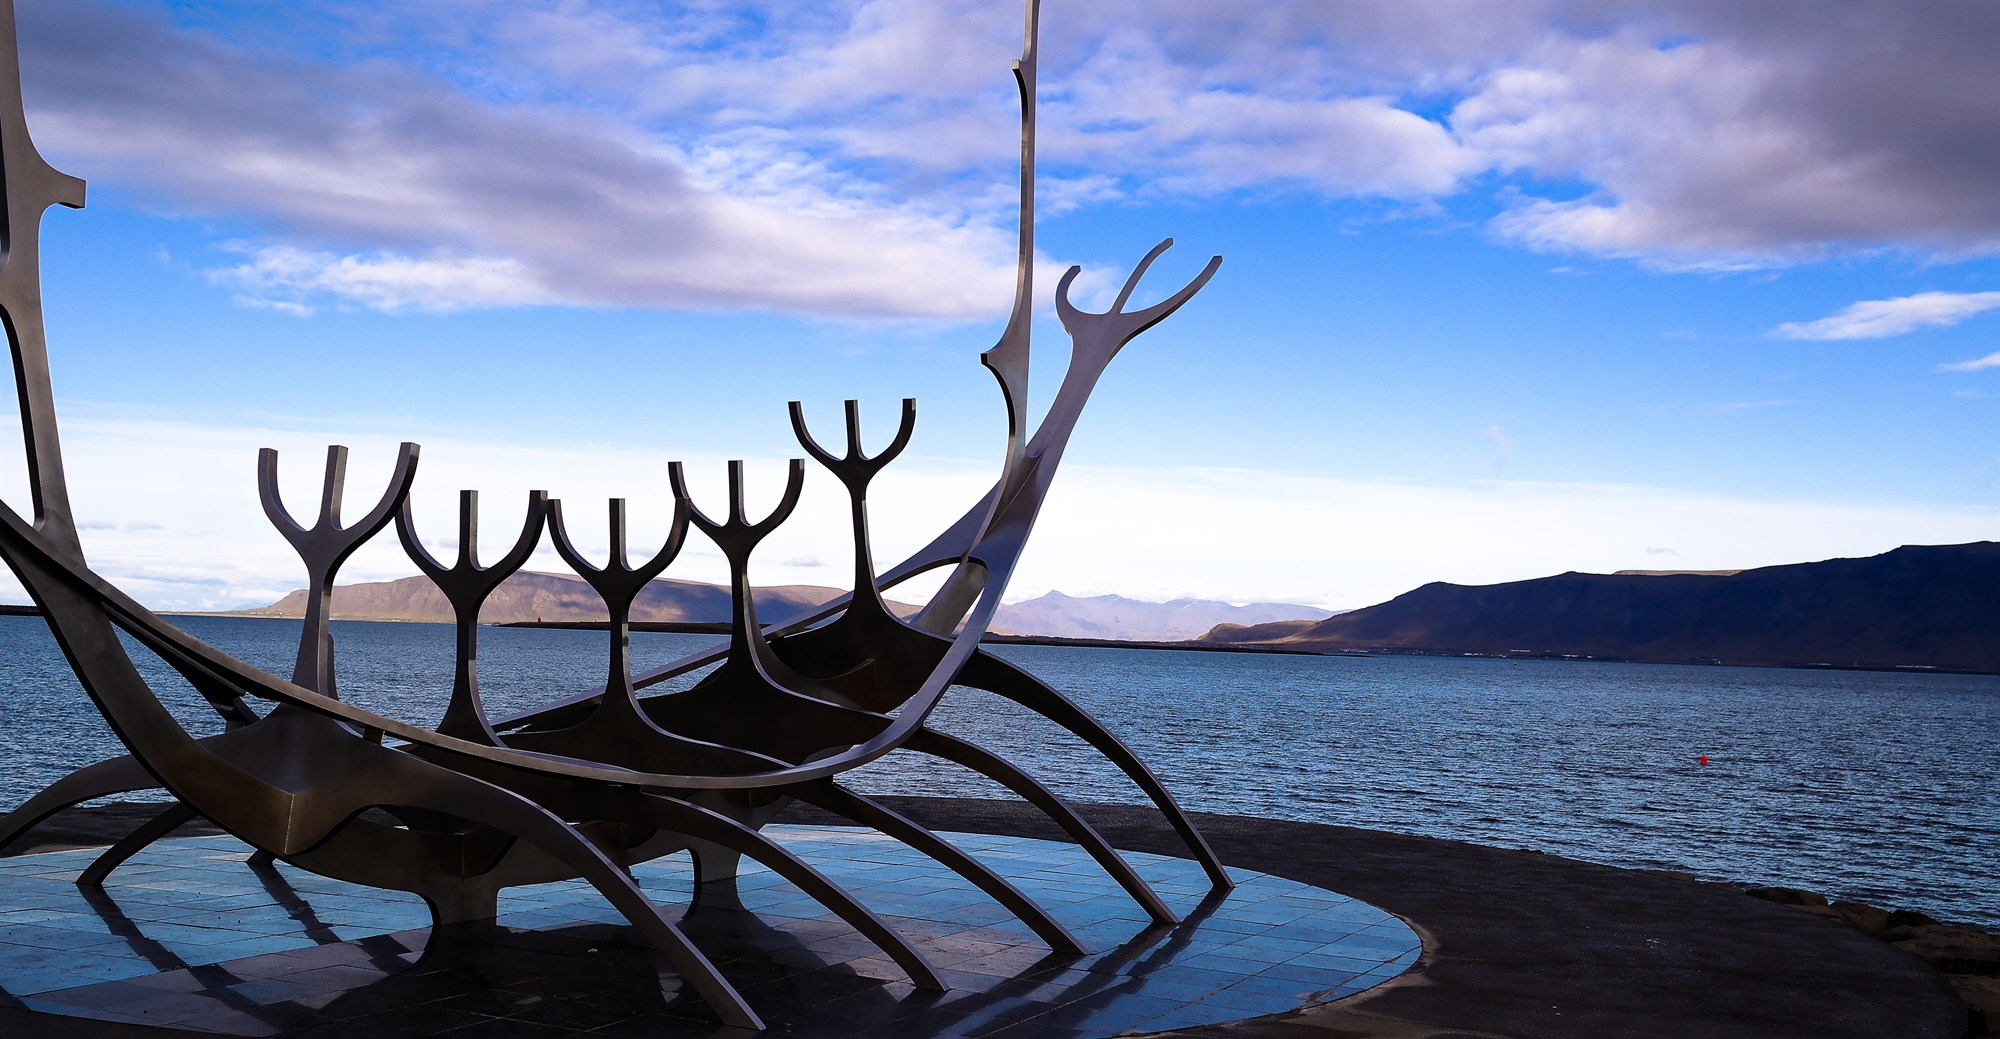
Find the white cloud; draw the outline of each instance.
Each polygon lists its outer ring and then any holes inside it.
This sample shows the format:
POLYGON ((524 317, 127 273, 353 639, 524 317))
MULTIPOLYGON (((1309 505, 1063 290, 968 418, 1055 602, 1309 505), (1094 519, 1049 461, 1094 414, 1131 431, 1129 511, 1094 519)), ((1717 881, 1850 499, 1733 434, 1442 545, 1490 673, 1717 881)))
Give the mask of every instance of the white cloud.
MULTIPOLYGON (((291 300, 275 299, 258 296, 238 295, 231 298, 232 302, 239 306, 248 308, 273 310, 293 317, 304 318, 313 316, 318 311, 315 307, 291 300)), ((212 280, 223 280, 225 272, 208 272, 212 280)))
MULTIPOLYGON (((540 303, 710 309, 770 309, 858 318, 990 316, 1010 280, 1014 104, 1004 63, 1019 43, 1014 3, 803 5, 785 3, 671 10, 582 2, 562 5, 382 5, 299 24, 239 7, 218 18, 248 32, 200 32, 198 12, 80 3, 23 7, 25 74, 39 140, 62 163, 141 188, 162 209, 251 221, 261 249, 317 261, 251 302, 443 309, 540 303)), ((1484 195, 1504 206, 1493 232, 1528 248, 1624 257, 1667 269, 1734 270, 1893 247, 1947 260, 2000 250, 2000 69, 1985 51, 2000 25, 1992 4, 1842 4, 1838 18, 1806 4, 1407 3, 1102 3, 1045 11, 1041 127, 1049 212, 1146 198, 1280 192, 1413 203, 1484 195)))
POLYGON ((1041 117, 1049 132, 1047 151, 1054 161, 1116 172, 1133 182, 1134 193, 1207 194, 1249 187, 1278 187, 1339 196, 1420 197, 1451 193, 1486 164, 1459 144, 1442 124, 1399 107, 1394 97, 1341 95, 1323 83, 1285 84, 1225 77, 1164 52, 1159 41, 1136 29, 1109 33, 1078 68, 1049 77, 1054 89, 1041 117))
MULTIPOLYGON (((2000 538, 2000 520, 1990 508, 1754 500, 1643 486, 1490 481, 1453 485, 1336 478, 1246 469, 1071 466, 1060 475, 1011 589, 1012 600, 1056 590, 1078 595, 1114 593, 1162 601, 1186 595, 1237 602, 1286 601, 1358 608, 1436 580, 1476 584, 1531 578, 1571 570, 1646 569, 1670 544, 1679 569, 1729 569, 1878 553, 1905 543, 1950 543, 2000 538)), ((200 611, 269 603, 301 583, 299 563, 263 517, 255 491, 255 448, 279 447, 284 498, 295 514, 314 508, 327 441, 351 445, 346 500, 350 519, 374 502, 396 451, 393 439, 306 429, 206 426, 65 407, 65 446, 72 493, 92 565, 152 607, 200 611)), ((603 498, 627 496, 634 554, 663 540, 672 503, 662 478, 670 452, 590 443, 514 442, 450 430, 428 431, 413 499, 419 530, 438 547, 455 531, 456 489, 479 488, 484 528, 511 536, 526 489, 541 486, 565 500, 584 552, 603 558, 603 498)), ((870 492, 877 562, 887 565, 928 542, 991 484, 989 469, 910 458, 886 469, 870 492)), ((812 466, 798 512, 761 547, 752 568, 759 583, 839 584, 851 558, 845 495, 824 472, 812 466)), ((343 583, 414 575, 391 535, 363 548, 342 570, 343 583)), ((686 457, 696 503, 714 513, 725 499, 722 457, 686 457)), ((720 582, 728 578, 725 563, 696 535, 666 576, 720 582)), ((770 509, 783 483, 783 460, 752 458, 747 478, 751 514, 770 509)), ((18 507, 19 453, 3 452, 0 478, 18 507)), ((561 572, 563 563, 545 546, 529 567, 561 572)))
POLYGON ((1984 55, 2000 22, 1991 6, 1844 4, 1830 17, 1826 7, 1778 1, 1751 5, 1631 5, 1599 12, 1619 23, 1599 35, 1550 30, 1537 47, 1509 56, 1452 110, 1452 129, 1504 169, 1578 185, 1561 192, 1529 187, 1526 200, 1494 224, 1503 236, 1533 247, 1629 257, 1672 269, 1726 269, 1773 265, 1889 246, 1949 257, 2000 249, 2000 197, 1990 190, 1990 171, 2000 152, 2000 72, 1984 55))
POLYGON ((1829 317, 1809 322, 1782 324, 1771 332, 1781 338, 1823 341, 1886 338, 1905 334, 1926 327, 1950 326, 1989 310, 2000 308, 2000 291, 1971 293, 1930 292, 1895 298, 1857 302, 1829 317))
POLYGON ((251 254, 250 263, 208 271, 209 279, 255 294, 238 298, 248 305, 271 308, 300 317, 312 315, 312 307, 299 301, 328 295, 388 312, 409 310, 439 312, 486 306, 508 306, 552 301, 553 296, 528 275, 519 261, 494 258, 438 258, 423 260, 397 256, 340 256, 283 246, 238 246, 236 250, 251 254))
POLYGON ((1939 365, 1939 370, 1953 372, 1969 372, 1996 368, 2000 368, 2000 352, 1995 352, 1984 357, 1961 362, 1944 363, 1939 365))
POLYGON ((393 310, 439 310, 548 303, 702 309, 776 309, 832 316, 967 319, 1004 311, 1013 282, 1012 212, 980 213, 905 197, 816 163, 795 141, 722 141, 705 150, 602 111, 547 103, 483 100, 435 78, 380 60, 349 66, 272 56, 176 29, 155 11, 82 5, 40 11, 29 54, 38 140, 61 164, 149 190, 175 209, 248 220, 264 229, 248 261, 212 273, 249 301, 299 312, 325 300, 393 310))

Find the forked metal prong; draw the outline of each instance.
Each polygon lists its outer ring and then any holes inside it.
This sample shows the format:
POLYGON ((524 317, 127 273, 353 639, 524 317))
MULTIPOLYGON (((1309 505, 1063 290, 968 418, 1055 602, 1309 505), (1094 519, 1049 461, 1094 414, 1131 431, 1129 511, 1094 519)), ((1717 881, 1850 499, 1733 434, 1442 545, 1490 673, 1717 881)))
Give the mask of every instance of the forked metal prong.
POLYGON ((916 420, 916 398, 903 398, 898 430, 888 446, 876 455, 870 456, 864 452, 860 426, 859 402, 851 399, 843 402, 847 441, 845 454, 837 456, 818 442, 808 430, 801 401, 790 401, 788 407, 792 426, 796 437, 810 456, 854 491, 861 489, 883 468, 901 454, 911 440, 916 420))
POLYGON ((1087 345, 1106 350, 1105 360, 1133 338, 1169 316, 1202 289, 1219 269, 1221 256, 1212 256, 1201 272, 1183 287, 1165 300, 1139 311, 1129 313, 1123 310, 1140 280, 1155 260, 1173 244, 1173 239, 1167 237, 1154 247, 1128 276, 1113 304, 1105 313, 1091 313, 1077 308, 1069 297, 1070 288, 1081 270, 1079 266, 1070 267, 1059 281, 1055 301, 1059 318, 1081 352, 1087 345))
POLYGON ((670 463, 669 472, 670 481, 678 500, 684 504, 692 524, 709 536, 733 563, 740 557, 746 559, 753 548, 789 517, 796 506, 803 488, 804 459, 791 459, 788 464, 787 483, 780 503, 761 520, 753 523, 747 520, 745 510, 742 460, 728 461, 728 520, 717 521, 694 505, 687 489, 683 467, 679 461, 670 463))
POLYGON ((482 600, 495 586, 523 566, 538 543, 551 506, 546 490, 529 491, 524 525, 513 546, 498 561, 487 567, 478 564, 478 491, 463 489, 460 493, 458 560, 449 566, 441 562, 423 546, 415 531, 412 506, 406 497, 397 515, 397 529, 400 541, 413 562, 452 600, 459 594, 475 595, 482 600))
POLYGON ((496 746, 500 742, 485 714, 477 681, 478 615, 485 600, 506 580, 524 565, 539 541, 550 510, 547 491, 530 490, 523 528, 511 549, 490 567, 480 567, 477 560, 478 494, 473 490, 461 490, 458 521, 459 543, 456 563, 447 567, 424 548, 415 531, 412 507, 406 497, 397 515, 397 534, 407 554, 440 591, 453 609, 457 642, 452 695, 438 730, 442 734, 496 746))
POLYGON ((643 563, 633 567, 628 558, 626 531, 626 500, 621 498, 608 500, 608 529, 610 545, 607 563, 601 567, 590 564, 571 539, 560 499, 548 499, 548 528, 559 556, 602 595, 609 590, 622 592, 629 586, 631 595, 665 569, 677 556, 684 542, 691 511, 685 497, 680 496, 677 489, 675 511, 669 535, 661 548, 643 563))
POLYGON ((293 682, 328 695, 335 695, 332 640, 329 630, 331 588, 340 566, 357 549, 396 517, 407 497, 415 477, 420 448, 407 441, 400 446, 388 487, 373 508, 351 526, 342 527, 339 521, 348 449, 339 445, 329 446, 320 499, 313 527, 302 527, 283 503, 278 481, 278 452, 268 447, 259 451, 258 470, 260 500, 267 517, 299 555, 308 573, 307 599, 293 682))

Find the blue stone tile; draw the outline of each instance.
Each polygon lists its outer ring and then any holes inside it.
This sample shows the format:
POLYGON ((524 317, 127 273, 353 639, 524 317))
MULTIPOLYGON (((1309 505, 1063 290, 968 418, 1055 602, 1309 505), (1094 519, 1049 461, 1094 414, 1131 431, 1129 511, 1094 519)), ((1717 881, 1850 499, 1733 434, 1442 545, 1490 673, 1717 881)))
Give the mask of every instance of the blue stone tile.
POLYGON ((1221 948, 1219 954, 1261 960, 1271 963, 1285 962, 1295 956, 1321 951, 1325 943, 1309 940, 1299 940, 1267 933, 1249 938, 1221 948))
POLYGON ((1232 988, 1205 998, 1198 1004, 1237 1017, 1258 1016, 1290 1010, 1299 1006, 1302 1000, 1298 998, 1275 997, 1269 994, 1232 988))
POLYGON ((1183 962, 1188 966, 1223 972, 1247 977, 1258 973, 1270 966, 1267 961, 1250 959, 1213 953, 1200 953, 1187 957, 1183 962))
POLYGON ((1282 1003, 1290 1002, 1288 1006, 1280 1006, 1275 1009, 1287 1009, 1299 1005, 1314 991, 1334 986, 1303 983, 1295 980, 1266 973, 1249 977, 1229 988, 1225 992, 1256 996, 1282 1003))
POLYGON ((1350 956, 1322 952, 1308 954, 1292 958, 1285 963, 1292 965, 1360 974, 1374 969, 1385 962, 1381 957, 1364 955, 1350 956))
POLYGON ((1227 1009, 1196 1004, 1139 1023, 1133 1030, 1147 1032, 1160 1032, 1216 1024, 1244 1016, 1227 1009))
POLYGON ((1314 990, 1332 989, 1367 972, 1365 971, 1352 971, 1329 967, 1304 965, 1296 963, 1285 963, 1267 969, 1254 977, 1279 978, 1295 982, 1314 990))

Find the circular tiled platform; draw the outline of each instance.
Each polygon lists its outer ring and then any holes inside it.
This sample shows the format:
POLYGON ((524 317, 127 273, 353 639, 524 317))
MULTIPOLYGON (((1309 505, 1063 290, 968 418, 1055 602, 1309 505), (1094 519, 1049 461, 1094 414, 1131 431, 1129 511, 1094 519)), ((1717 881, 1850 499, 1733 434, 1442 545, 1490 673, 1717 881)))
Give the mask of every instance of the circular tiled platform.
MULTIPOLYGON (((806 1036, 1100 1036, 1213 1023, 1328 1002, 1379 984, 1412 966, 1420 941, 1401 921, 1367 904, 1295 881, 1233 869, 1238 885, 1226 898, 1211 898, 1200 867, 1184 860, 1131 852, 1127 858, 1185 921, 1174 928, 1148 928, 1144 914, 1082 850, 1062 843, 982 834, 946 834, 1046 907, 1093 951, 1083 958, 1057 957, 973 886, 892 839, 852 828, 792 825, 767 830, 911 938, 953 987, 942 995, 916 990, 882 952, 774 874, 748 865, 733 891, 707 886, 682 925, 766 1019, 771 1034, 806 1036)), ((589 888, 577 882, 509 890, 496 929, 462 937, 429 935, 427 910, 413 897, 335 883, 288 868, 251 870, 242 844, 218 837, 164 841, 122 868, 100 897, 80 892, 72 882, 96 851, 54 852, 0 860, 0 1002, 47 1013, 241 1035, 516 1036, 586 1032, 608 1036, 709 1035, 714 1022, 698 999, 661 989, 650 952, 632 945, 621 919, 589 888)), ((685 858, 676 855, 634 870, 641 884, 662 904, 686 904, 691 895, 685 858)))

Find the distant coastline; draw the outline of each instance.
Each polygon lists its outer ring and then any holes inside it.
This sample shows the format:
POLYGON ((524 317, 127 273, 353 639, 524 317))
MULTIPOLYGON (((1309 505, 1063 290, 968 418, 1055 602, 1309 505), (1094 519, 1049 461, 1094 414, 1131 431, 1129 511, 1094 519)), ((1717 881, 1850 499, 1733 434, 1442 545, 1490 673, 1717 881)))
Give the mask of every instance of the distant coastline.
MULTIPOLYGON (((1200 652, 1255 653, 1293 655, 1352 655, 1286 647, 1262 646, 1244 646, 1193 641, 1167 642, 997 634, 989 633, 980 640, 984 644, 1004 644, 1125 649, 1151 649, 1200 652)), ((633 631, 693 634, 728 634, 733 627, 728 622, 631 622, 633 631)), ((494 625, 500 627, 605 630, 607 621, 512 621, 494 625)))
MULTIPOLYGON (((1876 556, 1730 571, 1622 571, 1611 575, 1575 573, 1479 587, 1434 582, 1384 603, 1349 612, 1278 603, 1231 604, 1193 598, 1153 604, 1112 595, 1077 598, 1055 592, 1000 610, 983 639, 987 644, 1355 656, 1397 655, 1511 660, 1556 660, 2000 676, 2000 542, 1904 547, 1876 556)), ((524 571, 511 577, 481 613, 488 624, 602 631, 603 604, 580 578, 524 571)), ((655 580, 634 607, 633 631, 716 635, 729 633, 732 607, 729 589, 695 582, 655 580)), ((336 619, 450 624, 451 606, 426 579, 418 577, 335 588, 332 607, 336 619)), ((759 614, 766 624, 781 625, 828 608, 843 594, 838 588, 798 585, 758 589, 759 614)), ((297 619, 303 611, 305 592, 296 590, 269 607, 190 615, 297 619)), ((0 614, 34 615, 33 606, 0 606, 0 614)), ((916 605, 890 604, 900 614, 916 613, 916 605)))
POLYGON ((1903 664, 1896 665, 1822 662, 1793 662, 1781 663, 1694 657, 1683 660, 1637 658, 1531 650, 1500 652, 1457 651, 1393 646, 1375 646, 1351 649, 1301 650, 1295 652, 1332 656, 1402 656, 1504 660, 1528 660, 1591 663, 1609 663, 1684 666, 1711 666, 1819 671, 1849 671, 1895 673, 1962 675, 2000 675, 2000 670, 1903 664))
MULTIPOLYGON (((1387 646, 1322 649, 1274 644, 1211 642, 1196 640, 1172 642, 987 634, 981 644, 1044 646, 1341 657, 1401 656, 1498 660, 1729 667, 1951 675, 2000 675, 2000 671, 1920 665, 1876 665, 1824 662, 1773 663, 1707 658, 1679 660, 1643 659, 1544 651, 1478 652, 1387 646)), ((631 622, 633 631, 686 634, 728 634, 731 626, 725 622, 631 622)), ((514 621, 486 623, 482 626, 537 629, 604 631, 605 621, 514 621)), ((262 620, 299 620, 265 612, 233 611, 229 612, 168 612, 164 616, 227 617, 262 620)), ((362 620, 374 623, 445 624, 450 622, 390 619, 336 617, 336 621, 362 620)), ((33 606, 0 606, 0 615, 39 615, 33 606)))

